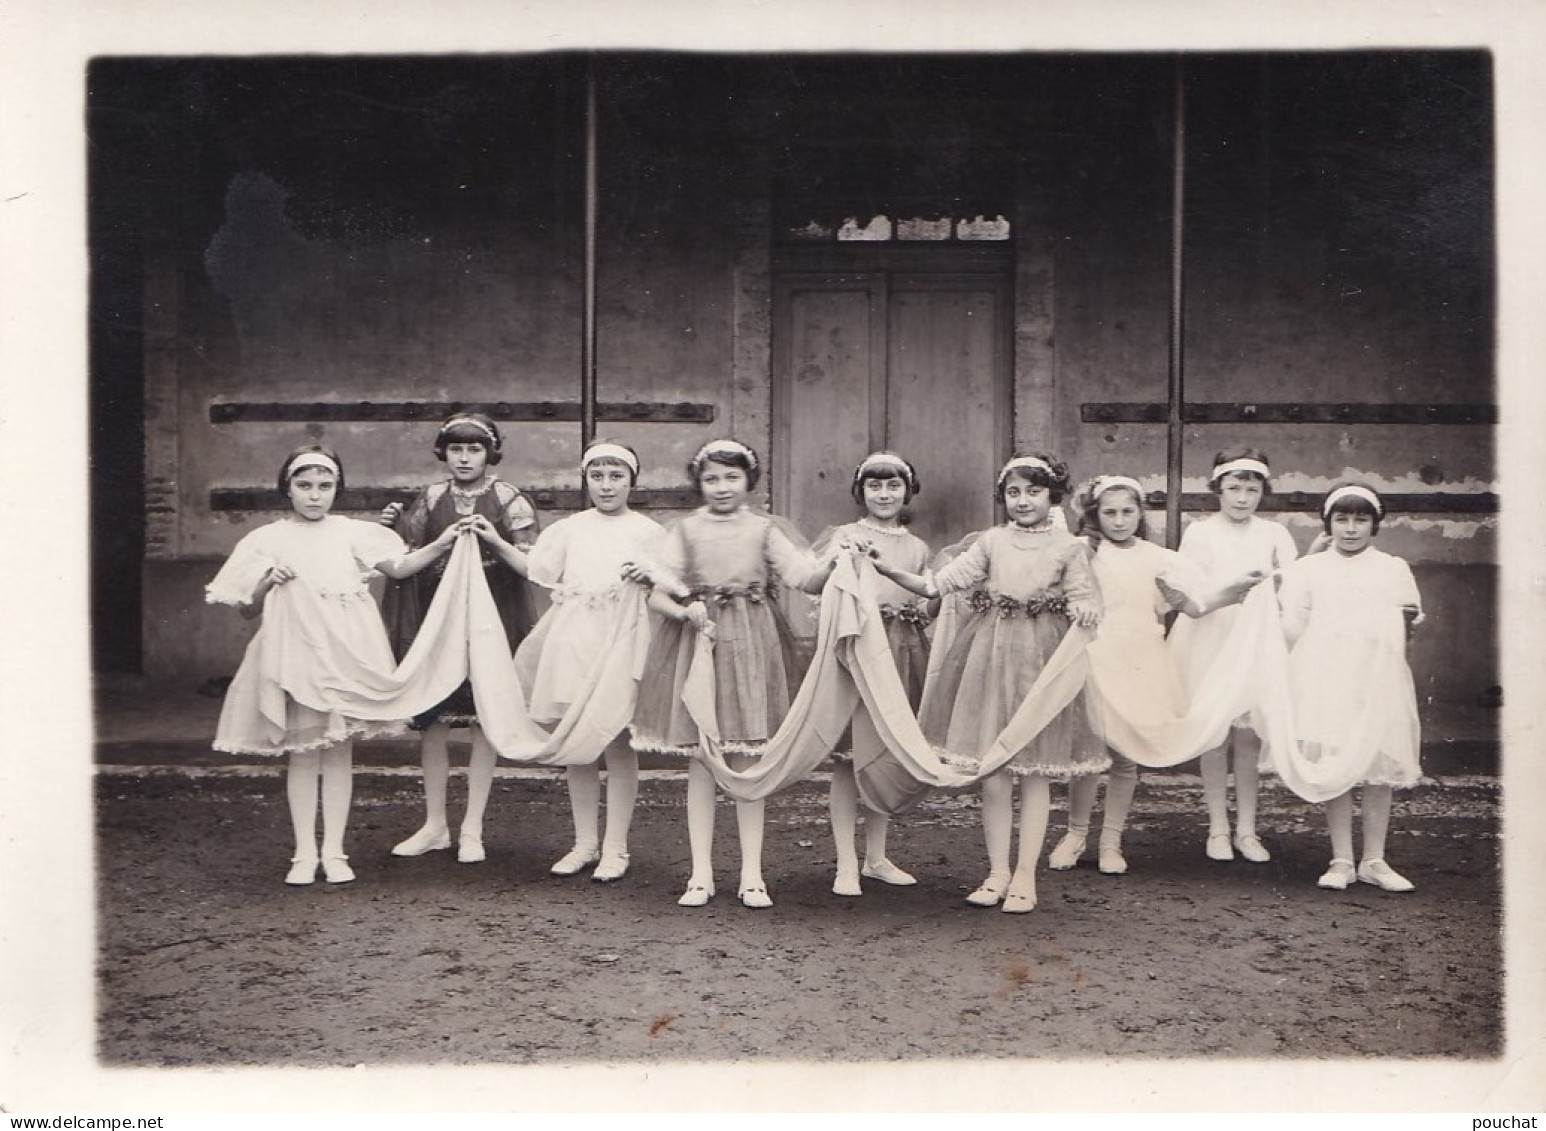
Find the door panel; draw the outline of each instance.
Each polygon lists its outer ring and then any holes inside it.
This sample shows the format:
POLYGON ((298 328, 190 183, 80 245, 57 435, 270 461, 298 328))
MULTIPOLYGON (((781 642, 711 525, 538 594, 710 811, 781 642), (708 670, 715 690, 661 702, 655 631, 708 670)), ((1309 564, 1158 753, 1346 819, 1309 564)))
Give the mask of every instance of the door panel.
POLYGON ((814 539, 824 528, 851 520, 854 509, 848 490, 852 467, 867 451, 884 396, 874 394, 884 354, 875 348, 883 291, 874 278, 848 275, 787 278, 776 292, 782 306, 783 352, 775 337, 774 481, 771 485, 775 510, 789 517, 804 535, 814 539))
MULTIPOLYGON (((992 481, 1011 441, 1008 360, 1009 277, 1006 272, 876 271, 788 272, 779 276, 774 287, 772 506, 809 538, 859 515, 849 493, 853 466, 869 451, 891 447, 914 463, 924 488, 911 506, 913 531, 937 550, 995 521, 992 481)), ((796 630, 806 636, 815 630, 804 602, 794 598, 788 605, 796 630)))
POLYGON ((946 276, 895 280, 890 292, 885 443, 915 464, 923 489, 911 506, 913 531, 936 550, 994 522, 993 481, 1009 441, 1009 399, 1002 376, 1002 290, 990 280, 946 276))

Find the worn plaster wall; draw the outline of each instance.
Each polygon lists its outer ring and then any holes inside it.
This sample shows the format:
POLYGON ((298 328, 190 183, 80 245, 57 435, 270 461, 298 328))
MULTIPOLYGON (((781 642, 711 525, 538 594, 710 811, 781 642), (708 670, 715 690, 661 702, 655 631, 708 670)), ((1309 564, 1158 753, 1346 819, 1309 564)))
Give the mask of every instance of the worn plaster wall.
MULTIPOLYGON (((202 585, 240 534, 279 513, 213 512, 210 489, 266 485, 288 448, 317 438, 340 448, 353 485, 412 486, 435 476, 431 423, 210 423, 211 403, 578 399, 582 256, 574 101, 555 84, 524 118, 495 109, 447 133, 440 157, 404 148, 388 129, 360 142, 336 101, 289 108, 306 145, 245 143, 176 166, 188 180, 143 222, 147 520, 143 626, 147 672, 200 678, 232 670, 250 626, 201 602, 202 585)), ((1487 138, 1465 138, 1472 150, 1437 160, 1455 129, 1425 139, 1410 128, 1411 96, 1383 105, 1368 93, 1420 81, 1407 70, 1354 70, 1330 84, 1308 64, 1223 61, 1194 68, 1189 143, 1186 369, 1189 401, 1259 402, 1488 403, 1492 400, 1490 220, 1490 185, 1456 177, 1455 168, 1486 170, 1487 138)), ((647 57, 608 72, 599 135, 599 399, 713 403, 713 424, 603 423, 600 428, 640 450, 646 487, 680 486, 687 455, 709 435, 735 434, 767 452, 774 427, 768 395, 770 184, 781 146, 776 105, 746 115, 746 84, 733 63, 670 68, 647 57)), ((1034 106, 1015 106, 1017 171, 1013 426, 1016 445, 1050 446, 1082 475, 1115 470, 1164 486, 1164 426, 1083 421, 1085 403, 1165 400, 1168 376, 1171 71, 1166 63, 1090 64, 1081 81, 1067 59, 1059 81, 1025 85, 1034 106)), ((1494 490, 1491 433, 1485 425, 1195 425, 1186 430, 1186 489, 1199 491, 1213 450, 1241 442, 1267 449, 1284 490, 1316 491, 1350 473, 1397 492, 1494 490)), ((1395 516, 1380 545, 1413 561, 1441 631, 1419 638, 1413 654, 1424 696, 1467 702, 1495 683, 1496 523, 1490 515, 1395 516)), ((511 423, 506 476, 535 488, 577 486, 578 424, 511 423)), ((1301 547, 1314 535, 1312 517, 1285 517, 1301 547)), ((410 107, 416 122, 437 105, 432 91, 410 107)), ((898 85, 861 93, 890 108, 898 85)))

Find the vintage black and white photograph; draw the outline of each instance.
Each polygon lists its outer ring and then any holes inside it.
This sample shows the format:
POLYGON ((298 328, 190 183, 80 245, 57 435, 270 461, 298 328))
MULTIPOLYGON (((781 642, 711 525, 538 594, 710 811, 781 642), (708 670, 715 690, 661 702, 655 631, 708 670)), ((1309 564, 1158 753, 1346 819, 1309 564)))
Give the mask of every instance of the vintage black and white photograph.
MULTIPOLYGON (((7 769, 26 828, 71 844, 18 851, 11 881, 29 915, 62 917, 57 965, 38 969, 36 939, 5 960, 19 1016, 48 1015, 49 979, 73 995, 74 1055, 95 1096, 210 1110, 271 1110, 300 1069, 309 1106, 345 1110, 1146 1110, 1164 1090, 1170 1110, 1448 1110, 1539 1103, 1539 951, 1519 951, 1540 894, 1510 842, 1534 806, 1532 672, 1514 646, 1538 625, 1538 535, 1499 501, 1539 464, 1510 337, 1510 245, 1509 46, 1481 37, 1325 41, 1039 40, 1021 12, 985 4, 973 38, 817 36, 795 48, 728 37, 497 36, 463 50, 377 39, 156 49, 154 36, 81 51, 74 71, 78 318, 53 325, 73 365, 41 373, 49 349, 14 352, 3 381, 25 531, 51 481, 72 482, 77 639, 30 621, 7 648, 7 769), (467 1070, 508 1072, 512 1089, 404 1091, 467 1070), (48 896, 48 861, 78 860, 65 899, 48 896), (82 717, 37 697, 42 662, 82 717), (45 748, 68 768, 53 783, 20 766, 45 748)), ((6 1084, 37 1107, 72 1109, 41 1077, 6 1084)), ((5 169, 12 242, 33 184, 5 169)), ((33 571, 56 560, 45 539, 19 538, 11 554, 33 571)))

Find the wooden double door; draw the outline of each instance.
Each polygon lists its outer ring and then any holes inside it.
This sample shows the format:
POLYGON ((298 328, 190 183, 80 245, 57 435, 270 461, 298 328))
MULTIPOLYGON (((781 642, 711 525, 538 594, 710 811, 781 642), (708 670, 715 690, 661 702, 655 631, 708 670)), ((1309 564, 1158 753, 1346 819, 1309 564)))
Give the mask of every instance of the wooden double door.
POLYGON ((825 528, 853 520, 860 513, 849 493, 853 468, 868 452, 886 447, 901 454, 916 467, 923 489, 910 505, 912 530, 936 551, 995 520, 994 477, 1011 444, 1011 381, 1012 276, 1006 267, 922 270, 881 261, 840 270, 784 270, 775 274, 773 340, 773 436, 772 505, 811 539, 825 528))

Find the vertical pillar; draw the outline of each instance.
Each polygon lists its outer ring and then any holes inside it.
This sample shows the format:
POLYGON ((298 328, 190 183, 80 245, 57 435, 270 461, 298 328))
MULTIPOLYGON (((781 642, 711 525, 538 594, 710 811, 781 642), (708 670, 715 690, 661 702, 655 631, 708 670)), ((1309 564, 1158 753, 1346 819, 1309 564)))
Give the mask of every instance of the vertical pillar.
POLYGON ((584 162, 584 245, 581 378, 581 449, 587 446, 596 435, 597 367, 596 351, 597 337, 596 282, 597 153, 596 92, 595 61, 593 53, 587 61, 584 162))
POLYGON ((1183 56, 1175 59, 1174 94, 1169 373, 1167 432, 1166 543, 1173 550, 1179 545, 1182 492, 1184 377, 1184 250, 1186 111, 1185 66, 1183 56))

